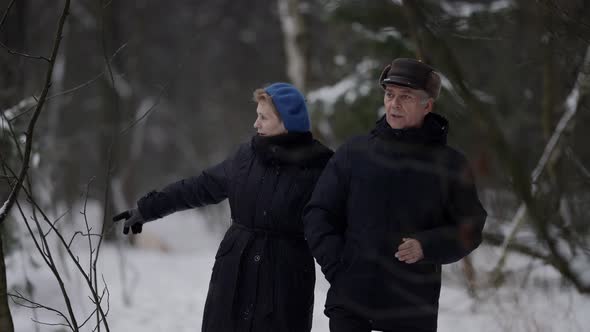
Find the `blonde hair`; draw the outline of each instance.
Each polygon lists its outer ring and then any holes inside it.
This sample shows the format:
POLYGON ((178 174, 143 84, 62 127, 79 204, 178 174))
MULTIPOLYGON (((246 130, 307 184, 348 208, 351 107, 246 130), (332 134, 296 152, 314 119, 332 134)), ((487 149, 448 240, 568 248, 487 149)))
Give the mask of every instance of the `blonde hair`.
POLYGON ((280 115, 277 109, 272 100, 272 97, 262 88, 257 88, 253 93, 253 101, 257 103, 264 102, 270 103, 271 106, 273 111, 277 117, 281 120, 282 120, 280 115))

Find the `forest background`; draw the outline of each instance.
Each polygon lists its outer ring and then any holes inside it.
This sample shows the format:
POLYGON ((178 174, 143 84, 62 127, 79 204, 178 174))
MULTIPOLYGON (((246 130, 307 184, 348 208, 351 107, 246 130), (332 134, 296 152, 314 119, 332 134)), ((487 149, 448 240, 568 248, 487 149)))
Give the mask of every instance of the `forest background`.
MULTIPOLYGON (((109 331, 108 289, 121 289, 123 300, 112 299, 114 304, 131 305, 131 296, 124 291, 130 280, 123 263, 111 268, 101 261, 124 260, 125 253, 158 248, 170 256, 179 251, 211 256, 217 242, 205 248, 196 243, 219 238, 230 222, 226 204, 202 209, 179 219, 146 225, 147 234, 127 240, 110 220, 113 213, 132 207, 143 193, 196 173, 222 160, 254 134, 255 107, 251 92, 275 81, 290 81, 304 92, 310 108, 314 136, 334 149, 354 135, 368 132, 383 112, 382 92, 376 80, 384 66, 397 57, 416 57, 438 69, 443 74, 443 90, 434 110, 450 120, 449 144, 464 152, 474 168, 481 199, 489 213, 482 252, 445 269, 445 285, 459 290, 471 313, 483 302, 487 309, 521 301, 516 294, 567 294, 562 320, 535 314, 499 324, 504 331, 578 330, 569 314, 589 306, 590 280, 590 208, 590 132, 584 127, 590 123, 590 2, 581 0, 495 0, 491 1, 419 0, 270 0, 132 1, 82 0, 76 1, 0 0, 0 220, 3 263, 0 267, 0 331, 11 331, 15 324, 8 309, 44 322, 31 325, 38 329, 92 330, 97 325, 109 331), (69 296, 87 292, 89 306, 78 310, 69 296), (118 270, 104 280, 101 268, 118 270), (88 264, 80 265, 80 257, 89 257, 88 264), (45 270, 48 278, 34 279, 45 270)), ((205 259, 194 271, 205 290, 211 262, 205 259)), ((190 264, 190 258, 176 256, 181 264, 190 264)))

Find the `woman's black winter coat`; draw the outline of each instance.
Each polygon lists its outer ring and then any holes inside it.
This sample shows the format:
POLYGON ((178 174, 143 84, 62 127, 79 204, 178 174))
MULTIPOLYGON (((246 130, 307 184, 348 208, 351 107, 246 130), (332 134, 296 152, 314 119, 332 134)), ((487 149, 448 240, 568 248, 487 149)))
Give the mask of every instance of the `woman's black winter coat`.
POLYGON ((138 201, 139 212, 147 220, 157 219, 174 212, 216 203, 228 198, 231 210, 232 224, 225 234, 216 255, 204 312, 202 331, 209 332, 240 331, 280 331, 307 332, 311 330, 315 278, 314 261, 303 235, 302 210, 310 197, 317 179, 332 154, 330 150, 312 138, 311 133, 291 133, 284 135, 269 137, 255 136, 251 142, 242 145, 234 155, 221 163, 204 171, 198 176, 176 182, 157 192, 151 192, 138 201))
POLYGON ((398 331, 436 331, 438 304, 441 282, 441 265, 457 261, 468 254, 480 244, 486 213, 479 201, 470 169, 464 156, 446 145, 448 122, 441 116, 431 113, 426 116, 422 127, 409 129, 391 129, 383 117, 371 134, 354 138, 340 147, 326 167, 305 210, 305 235, 314 255, 331 284, 327 297, 326 310, 329 316, 331 308, 344 309, 371 321, 374 329, 398 331), (422 247, 425 259, 413 264, 401 263, 394 256, 403 238, 417 239, 422 247))

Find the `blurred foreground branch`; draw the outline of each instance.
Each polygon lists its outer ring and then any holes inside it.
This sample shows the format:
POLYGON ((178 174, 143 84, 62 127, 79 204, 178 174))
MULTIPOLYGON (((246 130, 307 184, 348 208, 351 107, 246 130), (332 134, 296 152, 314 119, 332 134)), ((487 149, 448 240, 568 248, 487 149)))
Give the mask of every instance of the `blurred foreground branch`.
MULTIPOLYGON (((579 108, 579 103, 583 95, 588 93, 588 87, 590 83, 590 46, 586 49, 586 54, 577 76, 576 82, 565 102, 565 111, 558 123, 549 141, 545 147, 544 151, 535 168, 531 176, 531 189, 532 195, 536 194, 538 190, 537 182, 545 169, 549 160, 557 153, 559 153, 563 145, 558 145, 563 134, 570 125, 579 108)), ((508 233, 501 246, 501 254, 493 270, 494 274, 498 274, 503 267, 508 253, 508 248, 510 244, 514 239, 519 228, 526 219, 527 209, 527 205, 523 202, 519 207, 511 222, 510 230, 508 233)))
MULTIPOLYGON (((417 49, 424 49, 428 46, 428 57, 438 61, 425 60, 430 63, 437 62, 445 65, 449 80, 458 97, 462 99, 464 105, 476 112, 485 128, 489 133, 490 142, 503 165, 510 176, 513 190, 522 203, 514 219, 513 229, 517 229, 527 211, 531 219, 531 227, 534 232, 539 247, 544 246, 546 250, 542 255, 547 257, 544 261, 558 271, 562 277, 570 282, 582 293, 590 293, 590 282, 583 279, 583 271, 578 271, 574 260, 575 252, 570 255, 566 254, 563 248, 572 247, 569 239, 554 233, 552 228, 554 224, 549 221, 548 217, 541 214, 538 204, 536 184, 548 161, 561 151, 558 144, 563 133, 572 123, 572 119, 575 115, 582 97, 588 94, 590 59, 590 47, 585 48, 585 56, 574 87, 565 103, 566 111, 559 122, 533 173, 531 182, 531 177, 513 150, 494 115, 493 109, 481 100, 471 89, 466 81, 460 65, 459 59, 441 37, 436 34, 427 23, 428 19, 417 1, 404 1, 403 3, 412 19, 408 21, 413 23, 417 39, 417 49)), ((506 248, 519 248, 511 244, 514 235, 510 235, 503 239, 504 249, 501 256, 505 256, 506 248)), ((539 258, 538 254, 529 256, 539 258)))

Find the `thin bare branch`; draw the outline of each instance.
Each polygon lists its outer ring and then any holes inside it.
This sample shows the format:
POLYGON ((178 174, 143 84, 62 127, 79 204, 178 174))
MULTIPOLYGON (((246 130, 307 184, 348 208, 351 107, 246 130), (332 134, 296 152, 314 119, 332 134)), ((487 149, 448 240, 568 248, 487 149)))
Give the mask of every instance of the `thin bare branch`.
POLYGON ((584 165, 578 156, 574 153, 570 147, 569 146, 566 150, 566 154, 574 163, 587 180, 590 180, 590 170, 586 167, 584 165))
MULTIPOLYGON (((108 157, 105 181, 106 184, 103 197, 103 219, 101 227, 101 233, 104 237, 105 231, 105 224, 106 226, 108 221, 109 201, 111 171, 113 156, 112 149, 113 151, 114 137, 108 149, 108 157)), ((100 34, 103 57, 109 76, 108 75, 113 91, 115 90, 115 83, 112 68, 107 56, 106 37, 104 25, 105 10, 106 6, 102 6, 101 10, 100 25, 100 34)), ((92 263, 90 284, 93 285, 95 290, 98 289, 97 276, 97 264, 103 237, 101 237, 98 242, 96 254, 92 263)), ((100 332, 101 317, 97 312, 96 317, 96 329, 100 332)), ((96 292, 93 295, 97 304, 96 303, 97 309, 101 309, 98 300, 96 292)), ((106 331, 109 332, 109 327, 105 319, 104 323, 106 331)), ((118 112, 118 103, 115 103, 116 112, 118 112)), ((102 0, 98 1, 102 5, 102 0)), ((111 3, 107 3, 108 6, 111 3)))
POLYGON ((33 96, 31 97, 29 97, 33 100, 33 104, 24 111, 14 116, 10 119, 10 123, 11 122, 27 114, 33 110, 34 110, 38 99, 37 99, 33 96))
POLYGON ((451 36, 462 39, 469 40, 475 40, 494 41, 502 41, 506 39, 499 37, 497 37, 479 36, 471 35, 467 35, 455 33, 450 33, 451 36))
POLYGON ((108 286, 104 277, 104 274, 101 274, 102 282, 103 280, 104 289, 106 290, 107 300, 106 305, 107 303, 107 309, 105 313, 105 316, 108 316, 108 314, 110 311, 110 292, 108 288, 108 286))
POLYGON ((11 107, 0 112, 0 114, 1 114, 6 117, 7 121, 12 121, 15 117, 8 118, 9 113, 10 114, 17 113, 22 109, 28 108, 32 106, 36 103, 35 99, 33 97, 29 97, 22 100, 16 104, 11 107))
MULTIPOLYGON (((91 79, 72 88, 52 95, 48 97, 47 96, 47 100, 50 100, 55 98, 61 96, 69 94, 76 92, 76 91, 88 86, 97 81, 101 78, 106 74, 106 70, 104 70, 104 71, 97 75, 91 79)), ((109 59, 109 63, 113 63, 112 62, 115 58, 127 45, 127 43, 124 43, 119 47, 109 59)))
POLYGON ((550 0, 545 0, 547 1, 542 1, 547 3, 549 7, 552 7, 573 22, 579 25, 588 29, 590 29, 590 24, 587 23, 583 21, 578 20, 571 16, 569 12, 566 10, 562 8, 554 1, 550 0))
MULTIPOLYGON (((24 158, 22 150, 20 145, 18 141, 18 138, 16 134, 12 125, 11 121, 7 119, 6 114, 6 113, 2 112, 4 113, 0 113, 0 117, 1 117, 6 120, 5 121, 9 131, 11 137, 21 161, 23 161, 24 158)), ((17 179, 18 181, 18 176, 17 179)))
MULTIPOLYGON (((7 50, 10 54, 16 55, 28 58, 44 60, 50 62, 48 61, 50 60, 45 57, 39 56, 33 56, 26 54, 14 51, 1 42, 0 41, 0 46, 1 46, 7 50)), ((2 31, 3 26, 8 15, 10 10, 14 4, 16 0, 12 0, 10 4, 8 6, 0 22, 0 31, 2 31)))
POLYGON ((6 10, 5 11, 1 21, 0 22, 0 31, 2 31, 3 26, 8 15, 10 10, 14 4, 16 0, 12 0, 9 4, 6 10))
POLYGON ((59 21, 55 37, 52 53, 46 75, 44 87, 38 102, 34 113, 29 123, 26 135, 26 142, 23 163, 18 178, 17 182, 11 191, 7 200, 4 206, 4 211, 1 211, 0 216, 0 224, 3 223, 15 202, 21 189, 24 180, 30 167, 29 163, 31 154, 34 130, 35 128, 36 122, 42 110, 50 87, 53 74, 53 69, 61 41, 64 25, 69 12, 70 0, 66 0, 62 14, 59 21))
MULTIPOLYGON (((76 318, 73 309, 68 293, 66 289, 65 284, 57 268, 57 265, 53 259, 49 245, 46 238, 40 234, 43 234, 41 226, 35 214, 34 213, 33 218, 42 242, 45 249, 45 253, 49 262, 48 264, 47 264, 57 281, 61 291, 73 326, 77 326, 76 318)), ((27 188, 23 188, 34 207, 38 209, 44 217, 46 222, 51 226, 49 227, 54 227, 53 225, 45 215, 29 193, 27 188)), ((55 234, 60 234, 57 230, 55 234)), ((32 237, 35 234, 30 233, 32 237)))
MULTIPOLYGON (((525 255, 539 259, 551 266, 550 256, 546 253, 539 252, 537 249, 523 244, 513 242, 509 244, 509 249, 516 251, 525 255)), ((503 235, 498 233, 484 232, 483 237, 486 242, 495 246, 502 245, 505 239, 503 235)))
MULTIPOLYGON (((75 257, 72 251, 67 247, 67 243, 65 239, 61 233, 54 227, 52 223, 44 212, 34 200, 32 200, 31 193, 25 188, 23 188, 23 191, 32 202, 43 218, 45 222, 49 227, 53 228, 55 234, 61 243, 66 249, 67 253, 76 266, 78 270, 83 277, 86 282, 93 297, 98 300, 97 287, 94 287, 88 274, 95 272, 92 270, 87 273, 83 268, 80 263, 79 258, 75 257)), ((106 316, 104 312, 100 306, 97 309, 101 316, 105 325, 105 327, 109 325, 106 322, 106 316)), ((97 267, 94 265, 94 269, 97 267)), ((102 241, 102 236, 100 238, 102 241)))
MULTIPOLYGON (((34 110, 38 100, 36 97, 32 96, 22 100, 22 101, 17 104, 1 112, 0 111, 0 116, 6 116, 6 120, 10 123, 34 110), (16 114, 9 118, 5 114, 16 114), (21 110, 26 108, 26 110, 20 113, 17 113, 21 110)), ((91 79, 74 87, 67 90, 56 93, 47 97, 46 100, 48 101, 58 97, 70 94, 82 89, 90 85, 98 80, 104 76, 106 72, 106 70, 91 79)), ((122 44, 109 59, 111 63, 115 58, 127 45, 127 43, 122 44)), ((20 144, 17 144, 19 148, 20 150, 20 144)))
POLYGON ((27 298, 17 291, 15 295, 11 293, 7 294, 15 304, 24 307, 31 309, 43 309, 55 313, 66 321, 67 324, 59 323, 49 324, 51 323, 46 323, 43 325, 60 325, 68 327, 73 330, 71 323, 64 314, 60 311, 51 307, 38 303, 27 298), (25 303, 18 302, 23 300, 25 303))
POLYGON ((0 42, 0 46, 6 50, 9 54, 20 56, 26 58, 37 60, 41 60, 51 63, 51 60, 43 56, 37 56, 24 53, 15 51, 11 49, 7 46, 4 43, 0 42))
MULTIPOLYGON (((35 214, 32 221, 34 221, 38 231, 42 246, 39 243, 18 201, 15 202, 28 230, 39 252, 42 256, 47 266, 49 267, 57 281, 63 296, 72 324, 75 326, 77 325, 69 297, 63 281, 51 254, 51 251, 47 242, 46 237, 42 236, 43 232, 35 214)), ((24 188, 25 193, 26 193, 34 206, 39 209, 42 214, 46 217, 28 192, 26 188, 24 188)), ((46 218, 46 220, 50 226, 54 225, 46 218)))
MULTIPOLYGON (((108 316, 108 314, 110 311, 110 291, 109 293, 108 287, 104 278, 104 275, 101 274, 102 279, 103 283, 104 286, 102 295, 100 297, 100 303, 101 303, 106 291, 107 301, 106 300, 107 305, 107 309, 104 316, 106 317, 99 319, 99 323, 108 316)), ((92 330, 94 331, 98 329, 99 327, 99 325, 98 325, 92 330)))
POLYGON ((36 323, 41 325, 52 326, 59 326, 70 327, 70 329, 75 330, 71 328, 72 327, 62 323, 49 323, 40 321, 33 318, 31 318, 31 322, 32 321, 36 323))
MULTIPOLYGON (((54 228, 50 228, 44 235, 46 237, 52 232, 58 222, 63 219, 63 217, 71 212, 71 209, 69 209, 63 213, 57 218, 56 219, 53 223, 54 228)), ((29 191, 30 192, 32 192, 30 188, 29 191)))
POLYGON ((82 323, 79 327, 80 328, 82 328, 95 314, 97 309, 95 308, 82 323))
MULTIPOLYGON (((91 183, 94 181, 95 177, 91 178, 87 185, 86 189, 86 193, 84 203, 82 214, 84 218, 86 229, 89 236, 88 236, 89 258, 89 271, 92 269, 93 255, 95 251, 92 245, 92 241, 90 235, 91 228, 88 221, 87 214, 87 209, 88 195, 90 188, 91 183)), ((92 283, 93 274, 89 273, 90 279, 92 283)))
MULTIPOLYGON (((38 242, 36 237, 28 222, 28 220, 18 201, 17 200, 16 204, 21 216, 23 219, 32 238, 34 243, 42 257, 47 265, 51 264, 50 263, 47 258, 47 255, 43 247, 38 242)), ((15 176, 16 176, 12 169, 7 165, 4 159, 0 158, 1 163, 2 161, 2 166, 5 172, 7 171, 11 173, 15 176)))
POLYGON ((70 248, 72 243, 77 235, 79 235, 84 234, 80 231, 76 231, 72 236, 66 247, 69 249, 70 248))

